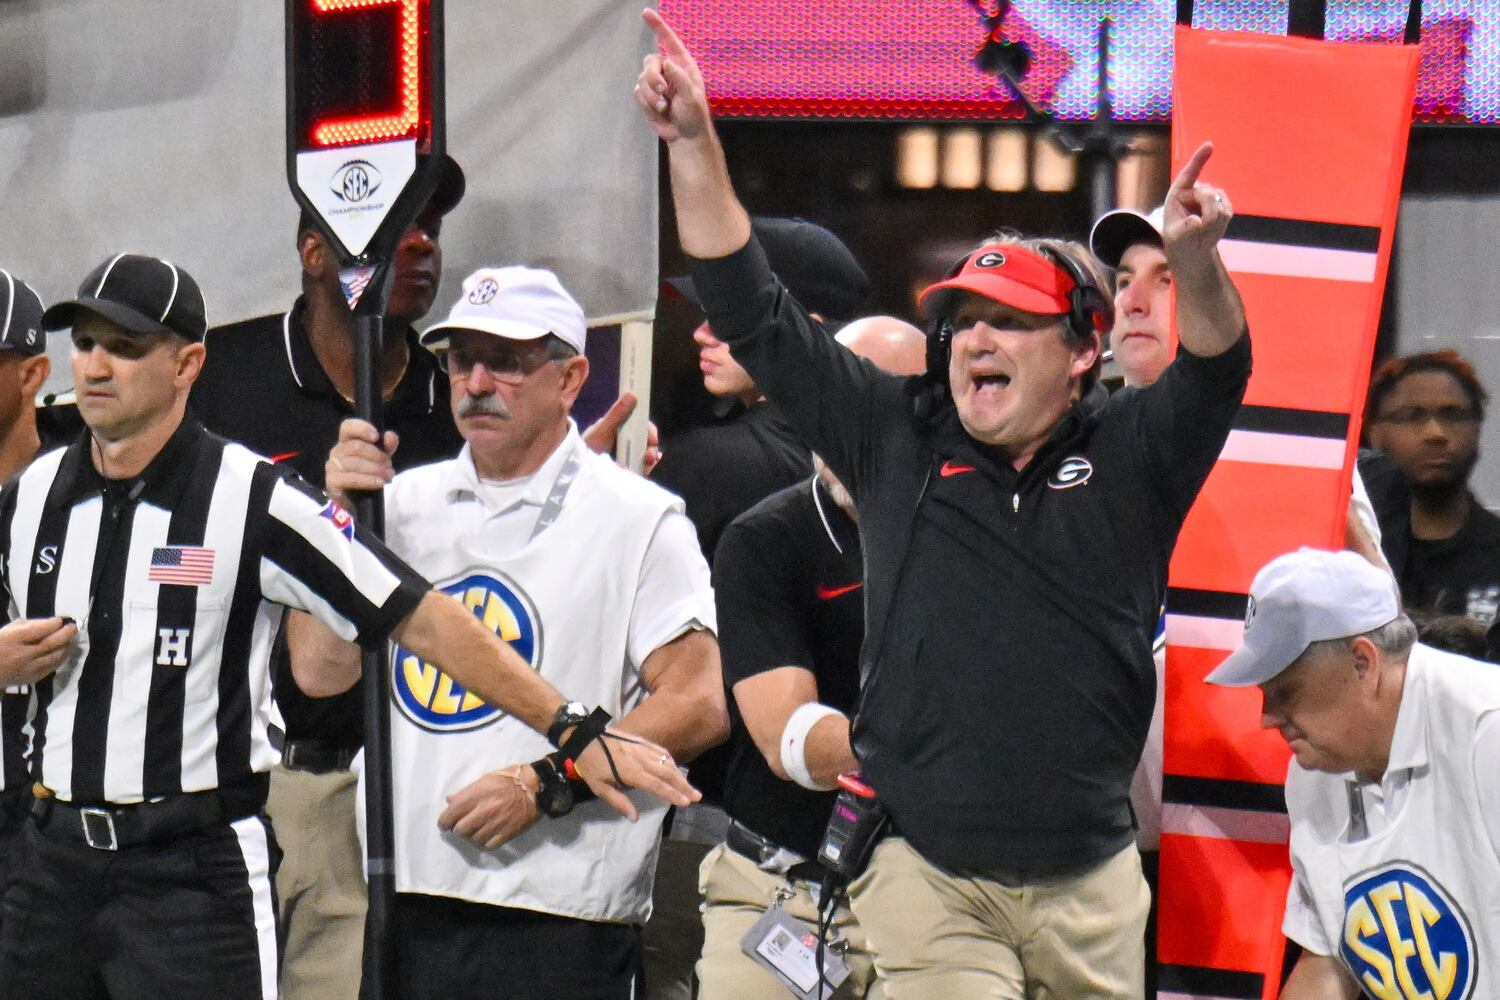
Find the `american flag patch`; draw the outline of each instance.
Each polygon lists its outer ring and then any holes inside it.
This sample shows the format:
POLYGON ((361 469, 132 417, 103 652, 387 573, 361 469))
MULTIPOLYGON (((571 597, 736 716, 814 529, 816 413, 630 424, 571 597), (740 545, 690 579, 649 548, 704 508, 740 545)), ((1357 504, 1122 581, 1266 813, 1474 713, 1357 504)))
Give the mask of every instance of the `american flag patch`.
POLYGON ((347 539, 354 539, 355 528, 353 519, 349 512, 335 502, 330 500, 320 512, 320 516, 331 522, 336 529, 347 539))
POLYGON ((215 554, 212 548, 172 546, 153 548, 148 580, 152 582, 181 585, 209 585, 212 580, 215 554))

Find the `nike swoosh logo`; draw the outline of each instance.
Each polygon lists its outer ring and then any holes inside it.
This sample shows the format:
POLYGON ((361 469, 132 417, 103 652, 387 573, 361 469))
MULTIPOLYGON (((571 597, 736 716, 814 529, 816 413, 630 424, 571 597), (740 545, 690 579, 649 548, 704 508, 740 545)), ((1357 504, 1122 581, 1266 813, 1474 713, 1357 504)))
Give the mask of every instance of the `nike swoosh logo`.
POLYGON ((956 464, 950 460, 946 460, 939 469, 941 477, 946 477, 975 471, 975 466, 956 464))
POLYGON ((300 451, 292 451, 272 456, 268 459, 273 463, 280 463, 296 457, 300 455, 300 451))
POLYGON ((859 589, 864 585, 862 581, 839 587, 829 587, 820 583, 817 588, 817 595, 820 600, 830 600, 859 589))

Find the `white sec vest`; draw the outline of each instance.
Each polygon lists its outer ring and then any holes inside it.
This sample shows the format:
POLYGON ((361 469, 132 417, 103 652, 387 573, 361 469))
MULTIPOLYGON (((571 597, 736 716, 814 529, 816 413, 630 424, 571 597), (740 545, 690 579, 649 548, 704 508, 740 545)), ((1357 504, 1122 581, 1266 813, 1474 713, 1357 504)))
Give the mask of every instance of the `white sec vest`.
MULTIPOLYGON (((406 471, 386 491, 388 544, 439 589, 452 594, 505 639, 567 698, 603 708, 618 719, 647 694, 628 652, 629 623, 643 560, 659 521, 682 501, 586 449, 574 430, 535 476, 537 496, 555 495, 557 477, 569 453, 576 455, 578 473, 554 522, 519 547, 503 552, 484 528, 491 515, 477 497, 468 448, 457 459, 406 471)), ((553 750, 544 736, 481 701, 409 652, 397 646, 391 654, 396 891, 432 894, 592 920, 642 923, 648 916, 664 803, 643 793, 631 792, 641 818, 632 824, 599 800, 583 803, 563 819, 543 818, 496 851, 484 851, 466 838, 437 829, 447 797, 487 773, 540 758, 553 750)), ((524 539, 538 516, 535 505, 515 514, 525 519, 524 539)))
MULTIPOLYGON (((1480 716, 1500 708, 1500 668, 1418 645, 1408 661, 1400 712, 1420 711, 1427 762, 1414 770, 1402 805, 1387 827, 1362 840, 1350 843, 1351 810, 1345 777, 1309 771, 1293 762, 1285 788, 1292 824, 1291 851, 1294 864, 1312 894, 1317 923, 1368 996, 1384 1000, 1475 1000, 1500 996, 1500 862, 1482 817, 1473 750, 1480 716)), ((1479 766, 1500 768, 1500 761, 1488 761, 1479 766)))

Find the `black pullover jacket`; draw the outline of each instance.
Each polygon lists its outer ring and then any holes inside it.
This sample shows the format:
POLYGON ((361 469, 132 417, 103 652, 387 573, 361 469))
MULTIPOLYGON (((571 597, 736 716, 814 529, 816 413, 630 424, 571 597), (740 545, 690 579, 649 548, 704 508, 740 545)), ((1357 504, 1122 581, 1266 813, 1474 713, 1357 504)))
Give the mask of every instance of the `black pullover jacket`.
POLYGON ((890 810, 896 831, 928 860, 953 872, 1032 880, 1087 870, 1125 847, 1134 835, 1127 791, 1146 736, 1156 691, 1151 647, 1178 530, 1224 444, 1250 372, 1248 335, 1215 359, 1183 353, 1155 385, 1107 395, 1098 387, 1075 405, 1020 474, 1003 456, 967 435, 947 394, 935 397, 928 382, 885 374, 826 335, 775 278, 754 238, 730 257, 693 262, 693 277, 713 329, 789 423, 851 491, 858 505, 865 558, 866 641, 861 655, 862 693, 854 725, 855 749, 869 781, 890 810))

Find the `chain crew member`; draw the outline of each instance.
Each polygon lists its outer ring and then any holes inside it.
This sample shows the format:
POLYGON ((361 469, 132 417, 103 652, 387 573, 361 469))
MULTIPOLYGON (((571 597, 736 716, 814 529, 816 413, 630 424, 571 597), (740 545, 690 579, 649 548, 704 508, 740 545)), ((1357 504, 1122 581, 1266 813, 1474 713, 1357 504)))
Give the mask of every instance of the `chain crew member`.
MULTIPOLYGON (((344 492, 389 483, 385 491, 389 543, 511 643, 549 682, 622 718, 621 727, 656 738, 684 760, 723 739, 727 728, 708 571, 679 499, 588 449, 568 415, 588 372, 583 311, 549 271, 504 266, 471 274, 448 319, 424 333, 424 342, 445 353, 457 423, 468 444, 458 458, 396 475, 369 424, 347 421, 327 466, 329 489, 344 492)), ((407 1000, 472 995, 632 998, 641 988, 641 925, 648 915, 663 804, 641 801, 642 822, 630 824, 596 801, 580 802, 537 733, 481 703, 400 648, 392 659, 394 800, 396 808, 398 991, 407 1000)))
POLYGON ((1495 996, 1500 945, 1500 673, 1494 666, 1417 643, 1417 629, 1402 612, 1392 578, 1353 553, 1303 549, 1268 562, 1252 582, 1244 645, 1207 676, 1210 683, 1238 687, 1258 685, 1263 696, 1262 727, 1278 730, 1293 753, 1286 783, 1293 874, 1283 931, 1305 949, 1281 995, 1282 1000, 1354 1000, 1361 996, 1406 1000, 1495 996))

